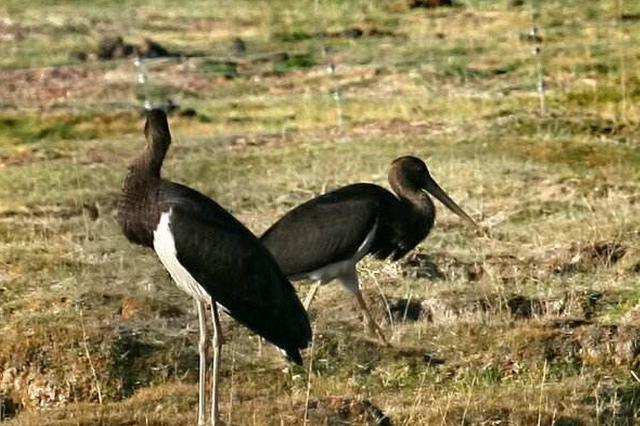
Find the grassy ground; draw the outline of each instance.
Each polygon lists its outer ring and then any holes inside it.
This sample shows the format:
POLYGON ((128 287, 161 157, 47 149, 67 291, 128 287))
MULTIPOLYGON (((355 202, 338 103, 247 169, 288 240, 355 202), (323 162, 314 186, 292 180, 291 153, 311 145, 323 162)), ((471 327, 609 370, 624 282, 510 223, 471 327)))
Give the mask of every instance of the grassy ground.
MULTIPOLYGON (((314 348, 305 354, 310 370, 288 366, 273 349, 230 320, 223 321, 229 343, 223 351, 222 413, 229 425, 303 424, 306 411, 309 424, 375 424, 373 403, 396 424, 633 425, 640 419, 640 314, 637 309, 640 266, 639 195, 640 5, 622 0, 540 2, 540 8, 503 1, 465 1, 452 8, 409 9, 403 1, 232 2, 166 1, 20 1, 4 0, 0 10, 0 170, 0 417, 9 425, 182 425, 195 420, 197 352, 194 309, 151 253, 125 242, 114 220, 114 204, 129 160, 143 147, 142 119, 136 110, 146 92, 155 103, 170 98, 197 116, 171 115, 174 142, 164 174, 211 195, 258 234, 291 207, 319 193, 350 182, 369 181, 385 185, 389 161, 402 154, 424 157, 437 181, 492 234, 481 238, 441 207, 433 234, 404 262, 396 264, 366 260, 360 265, 364 290, 394 346, 386 350, 366 335, 354 301, 337 284, 322 288, 311 312, 315 330, 314 348), (150 80, 146 90, 136 84, 136 70, 131 60, 80 61, 74 52, 91 52, 105 33, 118 33, 132 44, 149 37, 186 57, 145 61, 150 80), (531 55, 535 43, 528 38, 533 13, 542 35, 540 56, 531 55), (540 115, 536 84, 539 71, 546 77, 545 113, 540 115), (235 59, 230 56, 233 37, 247 41, 247 55, 235 59), (326 71, 330 59, 338 65, 333 76, 326 71), (339 114, 333 92, 342 93, 339 114)), ((309 287, 298 285, 302 298, 309 287)))

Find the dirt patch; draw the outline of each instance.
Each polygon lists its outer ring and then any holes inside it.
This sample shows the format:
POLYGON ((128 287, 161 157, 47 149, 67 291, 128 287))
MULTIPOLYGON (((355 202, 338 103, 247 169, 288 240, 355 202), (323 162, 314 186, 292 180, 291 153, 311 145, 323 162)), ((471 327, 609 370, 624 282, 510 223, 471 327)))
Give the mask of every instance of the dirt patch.
MULTIPOLYGON (((418 299, 394 298, 387 298, 388 308, 391 318, 395 322, 414 322, 420 320, 422 317, 423 311, 422 304, 422 300, 418 299)), ((386 317, 388 324, 389 320, 389 314, 386 317)))
MULTIPOLYGON (((310 400, 308 405, 307 414, 311 424, 321 424, 331 426, 348 425, 389 426, 393 425, 390 418, 385 415, 383 411, 369 400, 364 400, 347 397, 329 397, 324 399, 314 400, 310 400)), ((305 408, 303 404, 298 410, 304 416, 305 408)))
MULTIPOLYGON (((432 135, 436 133, 442 133, 447 130, 447 126, 444 122, 434 121, 433 122, 418 120, 412 121, 399 118, 395 118, 385 121, 380 120, 370 121, 364 121, 354 124, 348 131, 354 136, 366 136, 371 137, 384 135, 388 136, 417 137, 428 135, 432 135)), ((377 68, 375 72, 380 73, 386 72, 386 68, 377 68)))
POLYGON ((462 280, 468 282, 475 282, 480 281, 485 277, 500 279, 504 284, 543 279, 551 275, 561 275, 573 273, 586 272, 599 268, 611 267, 620 261, 625 255, 627 251, 625 246, 617 242, 600 241, 600 242, 579 244, 574 242, 567 247, 560 248, 540 257, 519 258, 509 254, 500 254, 488 255, 480 261, 467 261, 442 253, 429 254, 418 252, 414 252, 401 261, 400 265, 403 276, 411 278, 419 278, 433 280, 462 280))
POLYGON ((457 318, 463 320, 472 316, 509 314, 511 318, 518 320, 527 320, 547 316, 555 316, 564 315, 569 312, 584 315, 580 320, 587 321, 602 307, 587 294, 566 294, 561 298, 554 298, 546 299, 515 294, 509 295, 495 294, 486 294, 482 296, 469 295, 461 292, 452 291, 435 298, 424 299, 416 298, 403 298, 387 297, 383 299, 379 294, 368 293, 367 297, 371 300, 371 309, 374 317, 381 318, 383 323, 388 324, 408 323, 422 321, 439 323, 445 321, 450 321, 457 318))
POLYGON ((408 2, 408 6, 410 9, 423 8, 434 8, 446 6, 449 7, 454 5, 453 0, 411 0, 408 2))
POLYGON ((438 323, 450 321, 456 319, 460 319, 497 310, 496 301, 493 296, 480 298, 456 292, 452 292, 443 294, 436 298, 426 299, 422 303, 424 311, 423 317, 428 319, 429 321, 438 323))
POLYGON ((415 252, 402 260, 400 264, 403 276, 413 278, 421 278, 435 280, 445 279, 445 276, 436 263, 434 257, 427 254, 415 252))
MULTIPOLYGON (((432 280, 462 280, 468 282, 482 281, 486 277, 492 279, 499 279, 505 284, 516 282, 536 281, 555 275, 559 275, 588 272, 598 268, 606 268, 617 264, 626 254, 628 248, 617 242, 600 241, 592 243, 572 243, 568 246, 558 248, 540 256, 524 258, 520 258, 510 254, 491 254, 486 256, 480 261, 466 261, 444 253, 437 253, 429 254, 418 252, 414 252, 401 261, 400 265, 403 276, 411 278, 420 278, 432 280)), ((632 265, 631 272, 637 271, 632 265)), ((640 272, 640 265, 636 269, 640 272)))
POLYGON ((602 402, 603 411, 600 416, 599 420, 601 420, 600 424, 608 424, 626 426, 637 425, 637 414, 640 410, 640 384, 636 383, 630 383, 616 386, 608 385, 598 389, 596 396, 589 398, 589 402, 593 402, 596 398, 602 402))
POLYGON ((355 26, 341 31, 331 32, 322 32, 316 33, 316 37, 327 38, 341 38, 356 39, 362 37, 393 37, 397 35, 393 31, 385 30, 376 27, 368 28, 363 28, 355 26))
POLYGON ((16 416, 16 414, 21 410, 21 406, 10 398, 0 393, 0 422, 7 420, 16 416))
POLYGON ((274 133, 252 134, 233 135, 228 137, 223 138, 220 140, 221 144, 236 148, 240 148, 250 146, 261 146, 286 141, 291 141, 293 135, 298 132, 294 129, 290 129, 285 133, 274 133))
POLYGON ((129 58, 136 56, 143 58, 176 57, 182 54, 170 51, 158 43, 146 37, 139 45, 126 43, 121 36, 111 36, 105 37, 99 41, 95 54, 98 60, 107 60, 129 58))
POLYGON ((397 361, 402 361, 404 365, 419 365, 423 364, 429 366, 438 366, 446 364, 446 360, 441 357, 437 353, 428 351, 424 348, 406 347, 397 347, 393 346, 391 347, 385 347, 380 350, 386 355, 384 356, 397 361))
POLYGON ((541 279, 549 274, 548 259, 520 258, 510 254, 491 254, 486 256, 481 260, 463 260, 445 253, 434 253, 430 254, 415 252, 406 257, 400 264, 403 276, 414 278, 420 278, 434 280, 447 280, 451 281, 460 280, 467 282, 478 282, 484 279, 498 279, 505 284, 541 279))
POLYGON ((22 149, 17 152, 7 153, 0 153, 0 167, 18 166, 30 163, 36 161, 42 157, 36 150, 31 148, 22 149))
POLYGON ((436 254, 430 255, 425 253, 415 252, 402 260, 400 264, 403 276, 413 278, 421 278, 433 280, 462 278, 471 282, 478 281, 482 276, 484 271, 478 263, 474 262, 465 262, 453 257, 443 254, 436 254))
POLYGON ((600 324, 578 318, 570 318, 540 323, 529 329, 523 328, 514 332, 519 335, 520 347, 513 348, 521 361, 546 360, 555 368, 579 370, 583 365, 600 366, 605 365, 622 366, 636 368, 640 363, 640 328, 636 325, 600 324))
POLYGON ((406 345, 383 346, 374 336, 363 337, 363 324, 353 325, 336 322, 332 324, 326 324, 323 328, 332 332, 317 333, 316 346, 314 352, 315 360, 313 366, 315 373, 323 376, 335 374, 346 369, 353 369, 354 373, 360 374, 363 370, 370 372, 383 366, 385 362, 394 361, 408 367, 415 368, 426 366, 438 366, 447 362, 431 349, 423 347, 411 347, 406 345), (354 336, 347 340, 342 340, 333 335, 335 331, 341 336, 346 334, 354 336))
POLYGON ((134 45, 126 43, 120 35, 115 37, 105 37, 99 41, 96 51, 97 58, 101 60, 108 60, 118 58, 130 57, 133 56, 136 50, 134 45))
POLYGON ((534 298, 530 298, 520 295, 511 296, 507 301, 507 305, 512 316, 517 319, 529 319, 536 315, 542 315, 546 310, 546 304, 544 301, 534 298))
POLYGON ((604 304, 610 301, 604 298, 605 294, 601 292, 588 290, 589 291, 584 291, 579 300, 580 307, 582 311, 584 318, 588 320, 592 319, 602 308, 604 304))
POLYGON ((234 37, 232 41, 230 52, 231 52, 232 56, 240 57, 245 55, 247 50, 246 42, 241 38, 239 37, 234 37))
POLYGON ((437 323, 468 319, 479 316, 496 315, 507 312, 512 318, 522 320, 547 315, 558 315, 562 313, 566 302, 562 299, 548 299, 548 300, 520 295, 485 294, 481 296, 471 295, 456 291, 451 291, 440 295, 436 298, 425 299, 422 303, 422 318, 437 323))
POLYGON ((44 205, 27 205, 16 209, 0 210, 0 219, 15 219, 20 220, 36 218, 41 218, 67 220, 79 216, 84 216, 93 221, 97 220, 109 214, 116 209, 119 192, 103 194, 83 200, 75 200, 81 204, 75 206, 75 203, 67 205, 62 204, 44 205))
POLYGON ((373 317, 379 319, 380 323, 389 324, 408 323, 420 321, 432 322, 432 318, 430 317, 431 313, 424 299, 413 297, 408 298, 385 296, 384 298, 380 293, 371 291, 366 291, 366 297, 369 301, 369 307, 372 313, 373 317))
POLYGON ((273 36, 276 40, 283 42, 296 42, 313 39, 332 38, 358 39, 364 37, 394 37, 398 35, 392 31, 376 27, 354 26, 337 31, 321 31, 312 33, 308 33, 303 31, 286 32, 278 33, 273 36))
POLYGON ((25 208, 14 210, 8 210, 0 212, 0 218, 39 218, 43 217, 61 219, 69 219, 76 216, 81 216, 84 211, 80 208, 75 208, 59 206, 38 206, 40 207, 29 208, 25 208))
POLYGON ((22 107, 33 105, 39 108, 45 107, 49 104, 63 100, 80 99, 84 100, 101 98, 101 101, 106 102, 123 99, 129 97, 133 91, 132 74, 130 64, 126 64, 119 70, 109 70, 94 68, 83 68, 79 66, 64 66, 25 70, 3 71, 0 75, 0 96, 6 103, 13 103, 17 106, 22 107))
POLYGON ((123 296, 120 301, 120 307, 117 313, 126 319, 137 318, 137 319, 158 317, 163 318, 177 318, 184 317, 186 313, 182 310, 180 306, 171 304, 161 300, 145 297, 123 296))
POLYGON ((39 323, 36 328, 34 319, 15 324, 2 330, 1 340, 6 343, 0 349, 0 394, 17 407, 34 408, 62 407, 80 401, 117 400, 130 396, 135 390, 153 383, 160 383, 175 374, 186 374, 193 371, 197 363, 197 356, 190 346, 186 349, 184 337, 175 336, 122 326, 87 323, 83 324, 80 316, 67 319, 66 327, 60 327, 61 319, 39 323))
POLYGON ((140 57, 145 58, 171 57, 182 56, 184 55, 179 52, 174 52, 170 51, 158 43, 146 37, 140 44, 137 48, 137 52, 140 57))
POLYGON ((568 290, 553 296, 547 296, 486 292, 474 293, 462 290, 443 291, 436 296, 424 299, 415 297, 401 298, 388 296, 383 298, 378 292, 372 291, 366 292, 373 316, 386 324, 422 321, 440 324, 455 321, 476 320, 480 317, 509 317, 515 320, 546 319, 550 321, 570 321, 570 320, 590 322, 606 308, 619 305, 625 297, 625 293, 596 291, 589 289, 568 290))
MULTIPOLYGON (((638 132, 638 124, 626 124, 610 119, 606 119, 594 114, 584 113, 586 114, 573 114, 569 115, 561 114, 551 114, 547 117, 543 119, 535 118, 523 115, 514 116, 512 125, 523 133, 530 131, 537 126, 542 131, 552 131, 562 128, 575 134, 582 134, 591 136, 618 139, 622 140, 631 137, 638 132)), ((583 92, 578 91, 568 94, 568 101, 579 103, 582 102, 583 92)), ((525 38, 530 38, 534 43, 537 36, 533 35, 525 35, 525 38)), ((578 159, 571 155, 571 161, 581 161, 584 159, 578 159)))
POLYGON ((586 272, 601 267, 610 267, 616 264, 626 254, 626 248, 622 244, 615 242, 596 242, 583 245, 573 243, 568 249, 563 250, 552 258, 549 263, 552 272, 558 274, 565 274, 579 272, 586 272))
MULTIPOLYGON (((492 405, 488 406, 484 406, 470 409, 468 406, 457 406, 451 407, 446 416, 447 424, 464 425, 504 425, 517 426, 544 425, 567 426, 586 426, 588 423, 580 418, 567 416, 560 416, 555 412, 540 411, 536 409, 530 410, 492 405)), ((440 419, 434 419, 435 422, 440 419)))

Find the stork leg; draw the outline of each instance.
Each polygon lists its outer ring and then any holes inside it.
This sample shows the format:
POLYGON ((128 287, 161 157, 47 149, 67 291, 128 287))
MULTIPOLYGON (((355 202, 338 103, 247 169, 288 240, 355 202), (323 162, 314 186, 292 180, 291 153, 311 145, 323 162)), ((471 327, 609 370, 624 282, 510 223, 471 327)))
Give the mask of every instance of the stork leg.
POLYGON ((224 342, 219 321, 219 317, 216 302, 212 300, 210 307, 211 311, 213 327, 213 349, 214 353, 213 362, 213 366, 212 395, 211 424, 213 426, 219 426, 218 392, 218 377, 221 348, 224 342))
POLYGON ((199 375, 198 390, 199 394, 198 407, 198 426, 205 426, 205 385, 206 363, 206 329, 205 306, 203 302, 199 300, 196 300, 198 314, 200 334, 199 339, 199 375))
POLYGON ((355 292, 355 297, 364 313, 366 320, 368 326, 371 333, 377 336, 381 343, 386 346, 391 346, 378 324, 374 321, 366 304, 360 290, 358 288, 355 292))
POLYGON ((354 294, 358 303, 364 314, 367 325, 371 334, 376 335, 382 344, 386 346, 391 346, 378 324, 373 319, 366 303, 359 288, 359 281, 357 273, 355 269, 339 278, 340 280, 347 289, 354 294))
POLYGON ((322 283, 322 281, 318 280, 312 287, 304 301, 304 307, 306 311, 308 311, 313 300, 318 290, 322 283))

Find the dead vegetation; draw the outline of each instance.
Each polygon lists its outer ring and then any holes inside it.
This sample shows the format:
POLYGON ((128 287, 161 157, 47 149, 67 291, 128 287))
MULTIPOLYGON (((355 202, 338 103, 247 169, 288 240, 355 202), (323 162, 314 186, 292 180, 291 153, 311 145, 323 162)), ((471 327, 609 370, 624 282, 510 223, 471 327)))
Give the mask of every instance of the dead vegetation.
POLYGON ((541 280, 553 274, 562 275, 593 272, 603 268, 611 267, 623 258, 627 250, 623 245, 617 242, 598 241, 591 243, 583 243, 573 242, 563 247, 554 248, 541 256, 521 259, 513 255, 506 254, 490 255, 479 261, 464 261, 443 253, 428 254, 420 252, 411 254, 401 262, 402 276, 435 280, 454 280, 460 278, 470 282, 477 282, 487 277, 499 277, 504 283, 513 282, 517 280, 541 280))
MULTIPOLYGON (((521 2, 460 2, 452 7, 430 7, 443 2, 333 2, 270 3, 268 13, 247 1, 207 9, 189 1, 178 7, 144 2, 135 11, 104 3, 25 4, 9 0, 0 20, 0 164, 0 419, 8 425, 185 425, 194 420, 196 351, 195 315, 186 297, 174 287, 151 253, 130 247, 121 237, 114 220, 114 203, 127 163, 143 144, 139 107, 144 100, 175 107, 170 119, 175 141, 166 173, 214 197, 258 234, 290 207, 324 191, 350 182, 369 181, 384 185, 390 159, 408 152, 425 158, 435 178, 490 232, 488 238, 468 231, 440 205, 433 233, 416 251, 397 264, 365 260, 361 273, 366 298, 394 346, 382 349, 367 333, 354 301, 337 283, 322 287, 311 313, 316 330, 311 371, 287 365, 274 350, 226 318, 223 325, 228 343, 223 353, 222 410, 226 424, 305 425, 328 424, 386 424, 633 425, 640 419, 639 241, 638 48, 633 25, 640 10, 630 2, 599 1, 560 5, 540 2, 539 32, 531 36, 531 9, 521 2), (540 117, 535 83, 538 63, 530 51, 532 43, 542 44, 548 113, 540 117), (142 54, 149 79, 146 90, 139 85, 132 56, 142 54), (95 50, 104 34, 116 34, 100 53, 95 50), (90 61, 92 54, 110 60, 90 61)), ((301 297, 309 287, 299 284, 301 297)))
POLYGON ((331 425, 358 424, 369 426, 392 426, 391 420, 384 414, 382 410, 367 400, 360 400, 342 397, 340 398, 326 398, 322 400, 313 400, 298 409, 303 418, 306 411, 310 423, 314 423, 331 425))
POLYGON ((433 8, 445 6, 453 6, 453 2, 450 0, 412 0, 408 2, 408 7, 412 9, 419 8, 433 8))
MULTIPOLYGON (((136 57, 148 59, 153 58, 171 57, 180 56, 180 54, 175 52, 171 52, 153 40, 146 38, 138 45, 125 43, 121 36, 109 36, 100 40, 96 49, 95 56, 100 60, 109 60, 136 57)), ((83 52, 85 58, 91 56, 83 52)))

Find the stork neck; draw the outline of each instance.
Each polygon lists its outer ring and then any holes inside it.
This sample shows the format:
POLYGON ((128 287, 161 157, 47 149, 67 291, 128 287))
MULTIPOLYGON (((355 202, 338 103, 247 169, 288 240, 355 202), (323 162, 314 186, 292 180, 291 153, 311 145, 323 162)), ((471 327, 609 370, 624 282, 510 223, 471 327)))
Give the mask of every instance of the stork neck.
POLYGON ((421 219, 430 223, 433 223, 435 216, 435 206, 430 196, 422 191, 418 190, 417 191, 397 193, 397 195, 404 204, 408 205, 413 215, 421 219))
POLYGON ((142 154, 134 160, 131 164, 123 185, 123 195, 129 205, 138 205, 146 200, 146 193, 153 190, 161 180, 160 173, 164 158, 167 149, 152 143, 150 143, 142 154))
POLYGON ((160 179, 160 173, 167 150, 168 146, 157 143, 150 142, 147 146, 144 152, 132 163, 131 168, 134 169, 143 177, 151 179, 160 179))
POLYGON ((403 176, 399 174, 392 173, 389 177, 389 183, 395 193, 402 203, 406 205, 405 212, 410 212, 411 216, 418 220, 429 224, 433 224, 435 217, 435 206, 429 195, 424 192, 414 184, 403 176))
POLYGON ((392 189, 400 199, 408 201, 412 204, 418 205, 425 202, 425 198, 430 201, 418 186, 413 182, 404 174, 396 168, 391 168, 388 179, 392 189))
POLYGON ((130 166, 124 182, 118 208, 118 220, 126 237, 132 242, 145 246, 152 247, 153 239, 152 233, 159 216, 157 204, 157 187, 161 183, 160 172, 163 156, 147 148, 130 166))

